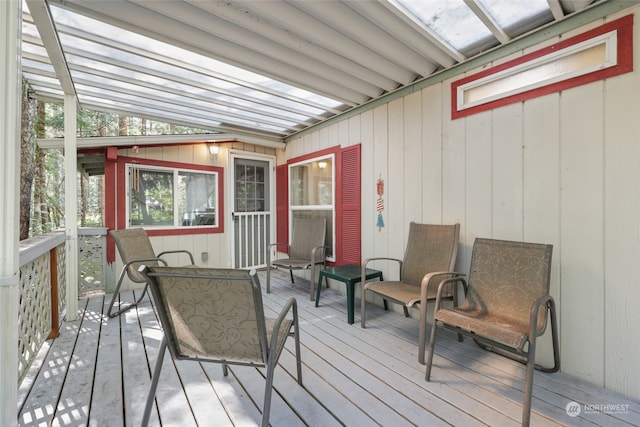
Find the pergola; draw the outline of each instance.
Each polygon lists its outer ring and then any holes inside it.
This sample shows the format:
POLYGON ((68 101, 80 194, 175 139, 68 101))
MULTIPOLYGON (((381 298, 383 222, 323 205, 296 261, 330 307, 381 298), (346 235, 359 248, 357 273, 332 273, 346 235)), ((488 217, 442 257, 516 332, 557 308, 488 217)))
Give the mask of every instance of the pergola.
MULTIPOLYGON (((3 29, 0 57, 3 70, 0 94, 2 100, 0 156, 0 186, 4 201, 0 217, 0 425, 12 425, 16 421, 18 265, 18 200, 21 78, 27 79, 35 98, 65 103, 65 139, 40 141, 41 147, 63 147, 65 152, 65 204, 67 212, 76 211, 76 160, 78 148, 109 145, 107 140, 77 138, 75 118, 78 107, 153 119, 208 130, 209 134, 182 137, 179 142, 240 140, 270 147, 285 148, 287 140, 400 93, 411 91, 414 84, 435 75, 474 66, 475 59, 490 54, 497 47, 510 45, 519 50, 521 36, 542 40, 567 28, 551 24, 570 20, 587 22, 590 12, 598 8, 612 11, 625 7, 622 1, 531 0, 525 9, 520 2, 494 0, 424 1, 419 0, 266 2, 256 1, 153 1, 12 0, 0 2, 0 25, 3 29)), ((68 271, 77 271, 77 228, 66 227, 68 271)), ((68 275, 68 313, 75 313, 77 278, 68 275)), ((157 137, 152 142, 175 141, 176 137, 157 137)), ((130 145, 145 143, 140 137, 131 137, 130 145)))

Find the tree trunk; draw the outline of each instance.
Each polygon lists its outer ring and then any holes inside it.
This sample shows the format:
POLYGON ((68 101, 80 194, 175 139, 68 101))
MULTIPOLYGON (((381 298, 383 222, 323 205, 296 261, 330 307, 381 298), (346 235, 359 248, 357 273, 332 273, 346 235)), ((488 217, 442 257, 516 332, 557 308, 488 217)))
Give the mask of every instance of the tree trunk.
POLYGON ((19 239, 23 240, 29 237, 31 206, 31 193, 33 182, 35 167, 34 148, 35 150, 35 132, 34 121, 36 108, 35 100, 29 98, 29 87, 23 80, 22 89, 21 128, 21 149, 20 172, 20 214, 19 239))
POLYGON ((118 120, 119 126, 119 136, 126 136, 128 135, 127 116, 121 115, 119 115, 119 122, 118 120))
MULTIPOLYGON (((49 209, 47 205, 46 194, 46 190, 47 186, 45 154, 44 150, 36 145, 36 161, 35 175, 33 178, 34 187, 33 188, 33 208, 36 210, 32 216, 33 223, 31 225, 32 235, 42 234, 48 225, 49 221, 49 209)), ((45 134, 45 103, 39 100, 37 108, 36 138, 44 138, 45 134)))

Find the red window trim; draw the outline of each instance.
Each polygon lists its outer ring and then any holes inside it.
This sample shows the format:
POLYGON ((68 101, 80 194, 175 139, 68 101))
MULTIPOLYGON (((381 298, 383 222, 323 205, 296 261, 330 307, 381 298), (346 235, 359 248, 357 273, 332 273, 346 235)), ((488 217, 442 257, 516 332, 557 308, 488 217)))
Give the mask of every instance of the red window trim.
POLYGON ((594 29, 559 42, 555 44, 499 65, 461 79, 451 84, 451 116, 453 120, 514 103, 538 97, 633 71, 633 15, 629 15, 594 29), (457 90, 459 86, 502 71, 566 48, 609 32, 618 31, 617 51, 618 65, 569 79, 558 82, 461 110, 457 110, 457 90))
POLYGON ((127 228, 126 219, 126 178, 125 174, 127 164, 139 164, 145 166, 156 166, 176 169, 195 170, 199 170, 218 173, 218 206, 220 213, 218 220, 218 226, 214 227, 156 229, 147 229, 147 233, 151 236, 186 235, 217 233, 224 233, 224 171, 223 167, 183 163, 140 158, 134 158, 123 156, 117 157, 117 176, 116 180, 117 196, 117 206, 123 207, 116 212, 118 229, 127 228))
POLYGON ((289 165, 321 157, 333 154, 336 154, 340 152, 340 146, 336 146, 318 151, 308 154, 293 158, 287 160, 287 164, 289 165))
MULTIPOLYGON (((352 183, 358 187, 356 192, 357 196, 356 207, 343 205, 344 201, 342 196, 343 188, 343 183, 341 178, 343 163, 342 154, 347 151, 357 150, 358 160, 358 179, 360 174, 361 157, 360 144, 344 147, 336 146, 293 158, 287 160, 286 164, 280 166, 286 166, 286 176, 288 181, 288 170, 290 165, 303 162, 330 155, 334 155, 335 167, 335 187, 336 196, 334 209, 335 213, 334 236, 334 240, 336 248, 335 258, 335 262, 328 262, 328 265, 360 264, 361 253, 360 242, 361 236, 360 207, 361 184, 360 179, 352 183), (357 213, 357 225, 352 229, 346 228, 342 222, 345 209, 349 210, 357 213), (357 253, 351 253, 346 257, 340 242, 345 238, 357 241, 358 248, 357 253)), ((288 195, 288 185, 287 186, 287 203, 285 212, 286 216, 286 226, 288 227, 289 216, 288 195)), ((287 184, 275 183, 278 186, 287 184)), ((277 229, 277 233, 282 232, 277 229)), ((279 206, 278 209, 283 208, 279 206)))

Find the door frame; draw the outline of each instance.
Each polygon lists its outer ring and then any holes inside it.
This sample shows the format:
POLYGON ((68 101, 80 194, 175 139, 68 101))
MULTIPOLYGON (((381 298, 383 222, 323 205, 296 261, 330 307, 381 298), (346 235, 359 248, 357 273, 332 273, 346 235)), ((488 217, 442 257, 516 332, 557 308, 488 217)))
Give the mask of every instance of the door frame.
POLYGON ((235 209, 235 169, 234 167, 236 159, 242 159, 264 161, 268 162, 269 184, 269 211, 270 215, 269 232, 273 239, 275 239, 275 229, 276 201, 275 196, 276 188, 275 183, 276 175, 275 171, 276 165, 276 156, 272 155, 257 153, 252 153, 244 151, 231 149, 229 150, 227 170, 229 171, 225 191, 226 195, 225 199, 230 202, 225 204, 225 223, 229 224, 228 231, 229 265, 235 265, 234 255, 235 253, 235 243, 234 239, 235 233, 233 219, 233 213, 235 209))

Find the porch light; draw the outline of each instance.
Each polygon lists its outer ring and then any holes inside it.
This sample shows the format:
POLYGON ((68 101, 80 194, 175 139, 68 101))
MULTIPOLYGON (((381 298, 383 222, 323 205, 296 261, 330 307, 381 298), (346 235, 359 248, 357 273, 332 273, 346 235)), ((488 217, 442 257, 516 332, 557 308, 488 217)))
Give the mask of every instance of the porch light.
POLYGON ((219 152, 219 146, 218 146, 215 144, 209 144, 209 149, 211 156, 211 157, 214 161, 217 160, 217 156, 219 152))
POLYGON ((318 167, 321 169, 323 169, 327 167, 327 162, 323 161, 319 161, 321 162, 318 162, 318 167))

